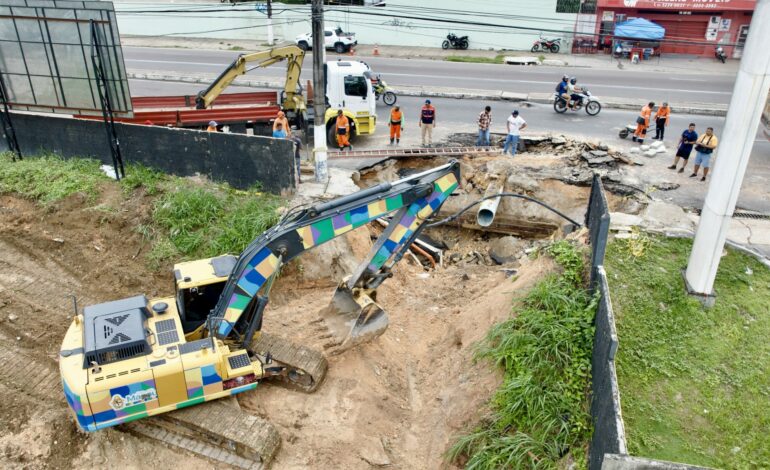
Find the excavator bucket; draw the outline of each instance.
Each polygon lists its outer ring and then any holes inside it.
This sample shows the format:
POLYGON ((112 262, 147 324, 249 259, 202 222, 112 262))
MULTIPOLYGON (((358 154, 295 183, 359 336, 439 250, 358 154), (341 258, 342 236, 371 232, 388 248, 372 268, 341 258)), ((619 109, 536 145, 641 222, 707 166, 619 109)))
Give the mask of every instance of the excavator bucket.
POLYGON ((325 346, 330 354, 336 354, 360 344, 371 340, 382 334, 387 328, 389 321, 386 313, 364 289, 357 288, 351 289, 343 282, 336 290, 330 304, 319 313, 327 334, 323 336, 329 340, 325 346))

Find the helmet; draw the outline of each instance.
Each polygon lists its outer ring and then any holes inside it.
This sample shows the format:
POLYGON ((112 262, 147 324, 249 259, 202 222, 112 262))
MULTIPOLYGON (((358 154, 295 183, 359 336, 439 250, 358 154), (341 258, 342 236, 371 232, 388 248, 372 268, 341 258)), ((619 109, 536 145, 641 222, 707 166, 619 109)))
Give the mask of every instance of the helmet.
POLYGON ((569 79, 568 75, 565 74, 564 76, 563 74, 562 81, 567 82, 569 79))
POLYGON ((570 83, 574 85, 575 83, 576 85, 577 79, 576 77, 575 77, 571 77, 570 79, 570 83))

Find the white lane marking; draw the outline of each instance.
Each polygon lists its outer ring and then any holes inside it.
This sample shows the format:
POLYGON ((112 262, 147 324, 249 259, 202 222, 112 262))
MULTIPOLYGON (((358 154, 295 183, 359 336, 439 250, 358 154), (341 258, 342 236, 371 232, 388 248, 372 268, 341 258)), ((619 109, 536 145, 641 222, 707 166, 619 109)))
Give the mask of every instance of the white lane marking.
MULTIPOLYGON (((523 80, 493 78, 475 77, 450 77, 444 75, 408 74, 400 73, 386 73, 387 76, 415 77, 437 79, 452 79, 476 81, 540 84, 553 84, 553 81, 545 81, 523 80)), ((135 62, 156 63, 209 66, 221 66, 225 64, 219 63, 189 62, 160 60, 138 59, 126 59, 125 62, 135 62)), ((645 87, 645 90, 651 90, 683 93, 706 94, 731 95, 733 92, 694 90, 645 87)), ((595 87, 602 88, 628 89, 633 86, 627 85, 615 85, 594 84, 595 87)))
POLYGON ((686 81, 701 82, 705 82, 708 80, 704 79, 684 78, 682 78, 668 77, 669 80, 676 81, 686 81))

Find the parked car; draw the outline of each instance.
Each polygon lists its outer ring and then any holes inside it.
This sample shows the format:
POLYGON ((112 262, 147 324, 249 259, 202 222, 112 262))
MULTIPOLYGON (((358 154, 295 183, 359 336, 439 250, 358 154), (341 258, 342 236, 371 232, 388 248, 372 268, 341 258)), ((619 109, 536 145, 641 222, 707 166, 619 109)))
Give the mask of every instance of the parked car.
MULTIPOLYGON (((343 53, 348 51, 357 44, 354 33, 349 33, 343 32, 341 28, 335 29, 325 29, 324 34, 324 45, 327 50, 333 49, 336 53, 343 53)), ((307 33, 296 37, 295 41, 296 45, 306 51, 312 49, 312 33, 307 33)))

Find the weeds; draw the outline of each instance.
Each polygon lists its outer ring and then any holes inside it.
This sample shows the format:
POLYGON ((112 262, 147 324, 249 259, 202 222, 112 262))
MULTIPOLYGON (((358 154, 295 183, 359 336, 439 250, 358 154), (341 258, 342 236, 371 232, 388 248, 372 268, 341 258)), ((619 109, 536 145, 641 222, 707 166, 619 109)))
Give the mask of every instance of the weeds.
POLYGON ((169 189, 156 201, 152 215, 153 222, 158 228, 154 234, 156 242, 150 255, 152 261, 156 263, 175 258, 187 258, 197 256, 214 256, 225 253, 238 253, 258 235, 277 222, 278 217, 276 211, 280 202, 279 198, 259 193, 239 191, 235 191, 227 187, 203 187, 180 183, 169 189))
POLYGON ((567 453, 571 454, 574 461, 585 463, 585 451, 590 434, 590 420, 587 395, 590 386, 591 354, 593 339, 593 321, 596 304, 583 288, 584 255, 568 242, 558 242, 545 251, 564 268, 563 274, 550 276, 536 285, 517 307, 518 315, 493 327, 476 350, 476 358, 488 360, 504 370, 504 381, 492 399, 490 416, 471 433, 460 438, 449 451, 448 457, 454 461, 467 457, 466 469, 530 468, 553 468, 567 453))
POLYGON ((649 236, 640 250, 640 240, 616 240, 608 246, 605 264, 611 289, 620 344, 616 358, 616 365, 629 453, 640 456, 718 468, 764 468, 770 460, 770 446, 768 442, 770 411, 767 406, 770 395, 770 313, 770 271, 753 258, 730 250, 722 258, 714 288, 717 294, 716 305, 708 310, 686 294, 680 270, 686 265, 692 241, 649 236))
POLYGON ((502 54, 497 54, 494 58, 490 57, 465 56, 457 55, 453 55, 445 57, 444 60, 452 62, 480 63, 502 64, 505 56, 502 54))
POLYGON ((140 187, 144 187, 147 195, 155 195, 161 190, 161 186, 163 182, 168 180, 168 175, 138 163, 130 163, 125 166, 125 177, 120 180, 120 183, 126 192, 130 192, 140 187))
POLYGON ((34 200, 46 205, 65 198, 76 193, 83 193, 92 201, 98 193, 99 184, 110 179, 100 170, 101 163, 95 160, 78 158, 66 159, 53 155, 32 158, 32 156, 12 163, 10 151, 0 154, 0 193, 15 193, 34 200))

